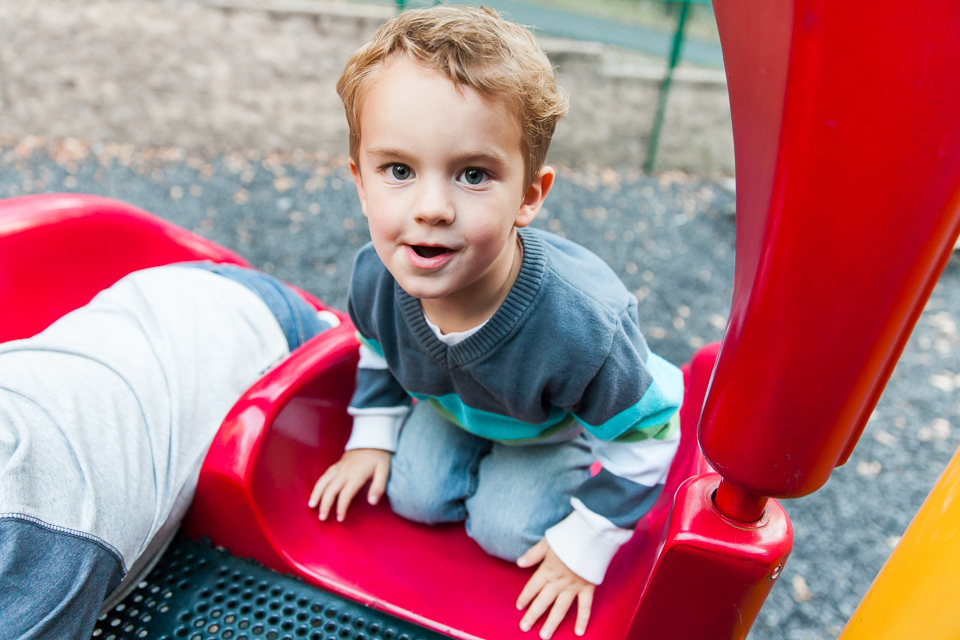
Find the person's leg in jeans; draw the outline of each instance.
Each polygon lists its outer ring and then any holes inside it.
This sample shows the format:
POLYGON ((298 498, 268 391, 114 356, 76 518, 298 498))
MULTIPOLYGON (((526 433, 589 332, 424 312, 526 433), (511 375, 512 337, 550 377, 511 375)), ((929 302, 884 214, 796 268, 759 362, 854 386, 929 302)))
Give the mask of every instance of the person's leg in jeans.
MULTIPOLYGON (((203 270, 167 267, 132 274, 33 338, 0 344, 0 638, 89 638, 96 617, 108 594, 122 595, 117 585, 145 573, 173 534, 189 505, 204 455, 222 420, 236 399, 264 372, 311 335, 304 323, 292 342, 266 300, 248 286, 203 270)), ((299 309, 294 299, 290 313, 306 322, 317 314, 305 303, 299 309)))
POLYGON ((467 515, 465 502, 476 490, 478 469, 482 458, 491 450, 492 442, 473 435, 451 423, 434 409, 429 401, 420 401, 415 404, 401 431, 397 449, 392 458, 387 492, 392 510, 399 515, 414 521, 429 524, 463 521, 467 515))
POLYGON ((497 443, 481 461, 478 472, 479 481, 475 493, 465 502, 468 513, 467 532, 487 553, 513 562, 542 538, 548 528, 556 524, 572 511, 570 499, 588 477, 593 458, 586 440, 580 436, 568 442, 553 444, 513 446, 497 443))
POLYGON ((436 411, 428 400, 416 403, 401 432, 397 450, 393 456, 387 492, 393 511, 407 519, 429 524, 466 521, 466 531, 485 551, 497 557, 513 561, 542 538, 546 530, 571 513, 570 497, 588 477, 593 458, 582 435, 568 442, 556 444, 509 446, 478 437, 451 423, 436 411))

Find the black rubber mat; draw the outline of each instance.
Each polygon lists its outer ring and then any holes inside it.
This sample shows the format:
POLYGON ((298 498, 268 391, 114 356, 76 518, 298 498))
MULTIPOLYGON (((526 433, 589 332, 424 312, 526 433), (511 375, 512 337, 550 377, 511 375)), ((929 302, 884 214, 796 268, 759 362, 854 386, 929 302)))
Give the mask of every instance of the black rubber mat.
POLYGON ((248 560, 232 557, 229 553, 178 535, 155 568, 121 604, 99 618, 93 634, 95 640, 436 640, 447 637, 327 592, 292 577, 274 572, 248 560))

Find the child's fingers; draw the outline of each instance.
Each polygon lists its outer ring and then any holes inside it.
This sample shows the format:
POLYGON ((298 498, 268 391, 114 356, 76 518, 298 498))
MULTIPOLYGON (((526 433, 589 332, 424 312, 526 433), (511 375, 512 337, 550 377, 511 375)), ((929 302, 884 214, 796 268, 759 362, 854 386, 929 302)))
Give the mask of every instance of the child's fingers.
POLYGON ((342 477, 336 477, 326 486, 320 500, 319 519, 325 521, 329 515, 330 511, 343 487, 344 481, 342 477))
POLYGON ((576 591, 564 590, 559 593, 548 615, 541 628, 539 636, 543 640, 549 640, 565 617, 576 596, 576 591))
POLYGON ((366 481, 366 478, 362 478, 358 482, 357 478, 350 478, 341 489, 337 503, 337 521, 341 522, 344 520, 348 507, 355 496, 366 481))
POLYGON ((519 596, 516 605, 518 610, 522 610, 526 608, 537 594, 538 594, 546 583, 546 579, 542 576, 539 570, 527 581, 519 596))
POLYGON ((530 605, 520 623, 520 629, 525 632, 530 630, 539 618, 543 615, 556 599, 560 589, 555 583, 548 583, 539 593, 530 605))
POLYGON ((332 476, 330 468, 316 481, 308 501, 308 507, 312 509, 316 508, 325 489, 329 483, 332 476))
POLYGON ((368 500, 369 504, 374 505, 378 503, 385 491, 389 476, 389 465, 378 465, 375 469, 368 494, 368 500))
POLYGON ((318 479, 314 486, 308 499, 308 507, 311 509, 315 508, 319 504, 319 500, 322 493, 322 479, 318 479))
POLYGON ((530 567, 541 562, 546 555, 549 549, 549 545, 544 537, 539 542, 526 551, 517 561, 517 565, 522 568, 530 567))
POLYGON ((591 612, 594 592, 593 588, 587 588, 580 591, 578 595, 578 607, 575 628, 576 635, 580 636, 584 635, 588 624, 591 612))

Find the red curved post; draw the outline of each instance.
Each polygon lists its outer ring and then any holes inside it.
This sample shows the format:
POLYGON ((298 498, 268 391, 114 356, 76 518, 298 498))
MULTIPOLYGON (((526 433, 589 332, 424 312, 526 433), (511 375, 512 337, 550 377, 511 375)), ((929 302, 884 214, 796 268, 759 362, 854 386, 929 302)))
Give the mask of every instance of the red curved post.
POLYGON ((637 610, 629 638, 723 639, 744 639, 791 549, 792 534, 786 514, 772 497, 797 497, 816 491, 851 451, 953 246, 960 224, 960 73, 960 3, 943 1, 913 3, 892 0, 714 0, 730 93, 737 172, 737 258, 731 315, 699 424, 702 451, 720 476, 701 476, 686 483, 677 494, 663 548, 637 610))
POLYGON ((722 496, 728 505, 749 505, 752 496, 797 497, 816 491, 850 454, 951 251, 960 226, 960 68, 960 3, 944 1, 812 0, 714 0, 730 91, 737 165, 737 259, 731 315, 700 424, 700 439, 706 457, 732 488, 722 496))

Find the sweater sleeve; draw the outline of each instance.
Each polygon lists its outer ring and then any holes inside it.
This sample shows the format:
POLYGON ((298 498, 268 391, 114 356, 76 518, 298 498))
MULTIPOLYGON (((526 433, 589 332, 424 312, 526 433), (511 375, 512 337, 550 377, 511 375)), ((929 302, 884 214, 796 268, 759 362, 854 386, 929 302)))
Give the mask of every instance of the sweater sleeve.
POLYGON ((401 426, 409 411, 412 403, 411 399, 390 371, 381 349, 375 341, 365 338, 358 332, 360 343, 360 359, 357 371, 356 389, 347 411, 354 419, 351 435, 344 450, 372 448, 395 451, 401 426))
POLYGON ((353 428, 345 449, 372 448, 395 451, 401 426, 412 405, 411 399, 390 371, 380 341, 381 326, 377 322, 377 308, 393 309, 394 305, 393 294, 394 282, 375 252, 371 242, 357 251, 351 276, 347 302, 348 312, 357 331, 356 335, 360 343, 360 359, 356 375, 356 387, 347 411, 353 418, 353 428))
POLYGON ((582 485, 571 499, 574 512, 546 532, 550 546, 567 567, 586 580, 599 584, 618 548, 629 539, 637 522, 656 503, 679 443, 679 420, 677 412, 683 397, 683 378, 679 369, 648 350, 628 309, 621 317, 606 359, 584 389, 580 403, 570 412, 585 429, 593 454, 603 468, 582 485))
POLYGON ((546 532, 548 543, 564 564, 580 577, 596 584, 601 582, 615 553, 631 536, 636 523, 654 504, 662 491, 665 479, 679 443, 679 419, 676 414, 651 437, 634 441, 604 441, 588 433, 587 437, 595 457, 603 468, 579 488, 571 500, 573 511, 569 516, 546 532))

